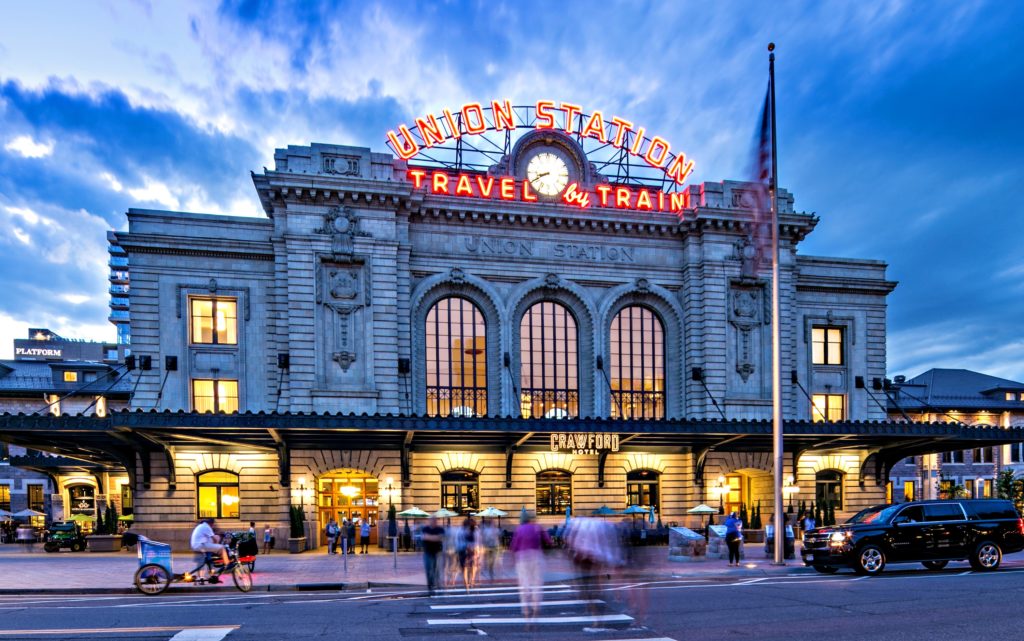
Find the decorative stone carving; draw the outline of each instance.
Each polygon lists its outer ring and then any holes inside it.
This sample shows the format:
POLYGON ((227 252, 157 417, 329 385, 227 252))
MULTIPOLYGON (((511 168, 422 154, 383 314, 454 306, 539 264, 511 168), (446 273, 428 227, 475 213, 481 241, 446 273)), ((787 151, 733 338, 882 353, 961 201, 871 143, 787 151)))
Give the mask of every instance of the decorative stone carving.
POLYGON ((330 294, 333 299, 350 300, 357 298, 359 292, 358 279, 358 272, 347 270, 336 270, 330 272, 330 294))
POLYGON ((334 260, 339 261, 351 260, 354 252, 353 245, 353 239, 357 236, 369 236, 369 234, 358 232, 358 216, 351 207, 332 207, 324 216, 324 225, 316 231, 319 233, 328 234, 332 237, 332 252, 334 260))
POLYGON ((211 278, 208 283, 207 287, 211 293, 215 293, 218 288, 218 284, 215 278, 211 278))
POLYGON ((466 283, 466 276, 464 272, 461 268, 457 267, 453 267, 450 271, 448 276, 448 280, 454 284, 458 285, 462 285, 466 283))
POLYGON ((550 273, 545 276, 544 285, 546 288, 553 289, 557 288, 561 286, 561 281, 559 275, 552 273, 550 273))
POLYGON ((734 258, 740 261, 741 267, 741 277, 747 279, 753 279, 757 277, 757 248, 748 237, 745 236, 735 243, 735 249, 734 258))
POLYGON ((638 278, 635 284, 637 291, 643 293, 649 293, 651 289, 650 286, 650 282, 645 278, 638 278))
POLYGON ((357 357, 355 353, 348 351, 341 351, 333 354, 332 359, 340 366, 343 371, 347 372, 351 366, 356 361, 357 357))
POLYGON ((745 383, 756 371, 755 361, 756 361, 754 333, 761 326, 763 316, 760 301, 763 295, 763 290, 759 287, 732 287, 730 297, 730 322, 736 329, 736 336, 735 367, 737 372, 745 383))

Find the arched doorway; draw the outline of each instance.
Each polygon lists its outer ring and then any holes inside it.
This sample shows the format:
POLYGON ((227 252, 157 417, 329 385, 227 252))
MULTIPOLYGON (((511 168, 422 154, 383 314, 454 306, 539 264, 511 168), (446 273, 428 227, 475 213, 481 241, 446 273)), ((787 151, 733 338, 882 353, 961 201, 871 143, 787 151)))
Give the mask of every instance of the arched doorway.
POLYGON ((376 528, 379 516, 378 511, 378 479, 362 471, 353 469, 334 470, 319 477, 317 482, 318 496, 317 503, 321 529, 332 517, 340 524, 345 520, 355 520, 361 523, 364 519, 368 520, 372 528, 371 540, 376 540, 376 528))

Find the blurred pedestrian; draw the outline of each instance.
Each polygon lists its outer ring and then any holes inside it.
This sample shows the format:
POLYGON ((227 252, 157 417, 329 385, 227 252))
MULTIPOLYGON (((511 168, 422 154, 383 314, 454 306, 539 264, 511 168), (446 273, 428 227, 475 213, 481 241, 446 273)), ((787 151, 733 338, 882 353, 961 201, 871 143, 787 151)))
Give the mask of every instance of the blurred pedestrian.
POLYGON ((360 536, 361 554, 367 554, 370 540, 371 526, 369 519, 364 519, 360 527, 360 536))
POLYGON ((803 535, 805 536, 808 531, 812 530, 816 527, 816 523, 813 514, 809 511, 805 516, 803 520, 803 535))
POLYGON ((499 532, 493 521, 487 519, 483 519, 481 524, 480 531, 481 545, 483 552, 483 565, 489 580, 495 581, 495 568, 499 555, 499 532))
POLYGON ((476 577, 478 569, 477 556, 479 549, 479 529, 472 516, 467 516, 461 528, 458 544, 458 559, 462 574, 464 586, 468 592, 470 588, 475 586, 476 577))
POLYGON ((599 601, 603 575, 620 566, 622 557, 619 537, 615 526, 602 519, 581 517, 572 519, 567 529, 566 546, 580 578, 580 598, 588 603, 588 609, 596 613, 596 605, 599 601))
POLYGON ((436 517, 431 516, 421 531, 424 557, 424 566, 429 594, 433 596, 436 591, 439 579, 439 562, 443 548, 445 529, 439 525, 436 517))
POLYGON ((542 570, 543 548, 552 546, 551 537, 534 520, 533 514, 522 514, 523 523, 516 529, 509 549, 514 557, 520 595, 521 606, 524 616, 529 619, 538 615, 542 598, 543 575, 542 570))
POLYGON ((355 549, 356 531, 356 527, 355 518, 347 521, 345 528, 344 536, 346 537, 347 549, 348 554, 354 554, 355 549))
POLYGON ((740 547, 742 543, 742 532, 741 534, 742 523, 737 512, 733 511, 725 521, 726 533, 726 542, 728 549, 730 567, 739 567, 740 563, 740 547))
POLYGON ((325 528, 325 537, 328 545, 328 554, 335 554, 336 552, 337 543, 340 529, 335 519, 332 516, 325 528))
POLYGON ((269 554, 271 549, 271 542, 273 537, 273 533, 269 524, 266 524, 263 534, 263 554, 269 554))

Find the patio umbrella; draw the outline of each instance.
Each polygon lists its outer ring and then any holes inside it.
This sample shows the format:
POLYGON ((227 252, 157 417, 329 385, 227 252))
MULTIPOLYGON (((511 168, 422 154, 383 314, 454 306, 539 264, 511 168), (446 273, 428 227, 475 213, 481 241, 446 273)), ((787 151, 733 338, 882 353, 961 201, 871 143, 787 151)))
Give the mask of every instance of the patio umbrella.
POLYGON ((482 518, 497 518, 498 522, 498 527, 500 527, 500 520, 502 516, 507 516, 507 512, 501 510, 492 506, 474 514, 482 518))
POLYGON ((449 526, 451 525, 451 518, 459 515, 459 513, 453 511, 443 507, 432 514, 438 518, 442 518, 446 519, 446 525, 449 526))
POLYGON ((12 515, 12 513, 6 510, 2 509, 0 509, 0 520, 9 520, 12 515))
POLYGON ((134 520, 134 516, 132 515, 120 515, 117 520, 120 521, 132 521, 134 520))
POLYGON ((636 518, 636 514, 641 514, 648 515, 648 509, 637 505, 631 505, 621 513, 631 515, 633 519, 633 525, 635 528, 636 518))
POLYGON ((412 507, 397 513, 397 516, 408 519, 409 518, 426 518, 431 515, 416 506, 412 507))
POLYGON ((67 520, 79 523, 92 523, 96 521, 96 518, 83 514, 76 514, 72 516, 67 520))
POLYGON ((13 517, 17 518, 21 518, 42 517, 46 515, 41 512, 30 509, 26 509, 18 511, 12 514, 13 517))
POLYGON ((718 510, 705 504, 701 504, 687 511, 688 514, 692 514, 700 516, 707 515, 709 516, 709 521, 705 528, 705 538, 708 539, 708 528, 710 524, 710 517, 718 512, 718 510))
POLYGON ((621 514, 621 513, 603 504, 602 506, 594 510, 592 514, 595 516, 609 516, 621 514))

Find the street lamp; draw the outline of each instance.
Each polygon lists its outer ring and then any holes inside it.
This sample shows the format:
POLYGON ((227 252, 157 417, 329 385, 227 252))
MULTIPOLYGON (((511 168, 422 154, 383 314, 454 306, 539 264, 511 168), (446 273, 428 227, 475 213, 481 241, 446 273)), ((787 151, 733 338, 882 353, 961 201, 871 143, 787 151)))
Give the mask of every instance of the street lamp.
POLYGON ((724 516, 724 497, 729 491, 726 478, 723 476, 719 476, 717 480, 718 484, 716 491, 719 497, 719 514, 724 516))

